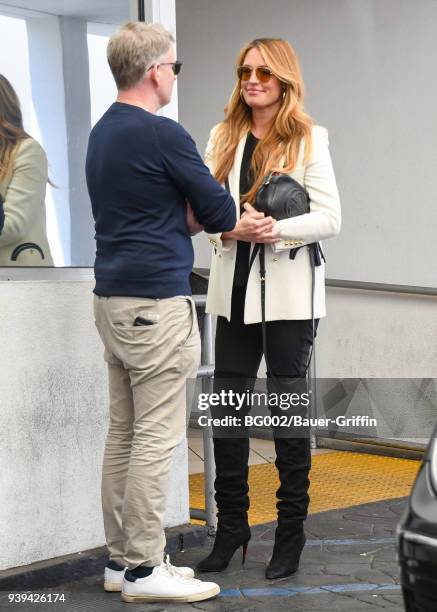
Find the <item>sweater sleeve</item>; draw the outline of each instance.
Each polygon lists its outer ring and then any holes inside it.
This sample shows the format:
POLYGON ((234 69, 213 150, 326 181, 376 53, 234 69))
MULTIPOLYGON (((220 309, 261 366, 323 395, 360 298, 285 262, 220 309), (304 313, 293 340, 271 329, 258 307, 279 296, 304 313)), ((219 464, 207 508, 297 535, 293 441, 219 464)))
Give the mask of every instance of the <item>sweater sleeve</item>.
POLYGON ((12 178, 6 192, 3 206, 4 212, 4 223, 0 235, 0 246, 4 246, 23 239, 32 225, 38 212, 40 203, 44 201, 46 189, 48 169, 46 156, 41 146, 31 138, 21 144, 16 154, 13 164, 13 171, 12 178))
POLYGON ((162 118, 156 129, 157 142, 166 171, 190 203, 196 218, 200 224, 204 226, 207 233, 223 232, 232 230, 236 222, 236 211, 233 199, 220 185, 214 178, 202 160, 191 137, 181 125, 167 118, 162 118))

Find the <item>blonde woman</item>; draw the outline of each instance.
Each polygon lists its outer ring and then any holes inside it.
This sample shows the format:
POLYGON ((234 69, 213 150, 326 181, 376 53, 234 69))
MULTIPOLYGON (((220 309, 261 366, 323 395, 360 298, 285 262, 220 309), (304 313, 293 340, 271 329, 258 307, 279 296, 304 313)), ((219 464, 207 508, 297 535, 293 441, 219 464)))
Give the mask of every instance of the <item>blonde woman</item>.
POLYGON ((45 196, 48 179, 47 157, 41 146, 25 132, 18 98, 11 84, 4 76, 0 74, 0 202, 3 209, 0 213, 0 266, 52 266, 53 263, 46 234, 45 196), (3 228, 1 221, 4 214, 3 228))
MULTIPOLYGON (((324 264, 315 268, 314 308, 312 312, 312 275, 308 245, 338 235, 341 220, 339 198, 328 147, 327 130, 316 125, 303 109, 304 87, 298 60, 290 44, 284 40, 263 38, 252 41, 241 50, 237 60, 237 81, 225 113, 225 120, 213 129, 207 149, 207 162, 218 181, 227 184, 235 202, 241 202, 238 212, 239 219, 233 231, 209 236, 213 249, 207 311, 218 316, 215 347, 215 391, 230 390, 242 392, 253 387, 263 353, 259 266, 258 261, 249 267, 250 254, 256 242, 265 244, 267 354, 271 377, 266 378, 269 391, 306 393, 306 372, 313 339, 312 313, 316 322, 325 314, 324 264), (310 200, 310 213, 278 221, 257 212, 252 205, 265 176, 273 170, 287 173, 307 189, 310 200), (291 255, 290 247, 299 247, 291 255)), ((297 570, 305 539, 303 523, 307 515, 309 476, 311 457, 308 435, 290 437, 290 433, 279 427, 273 430, 280 484, 277 494, 278 521, 272 558, 266 570, 266 576, 271 579, 291 575, 297 570)), ((243 561, 250 536, 247 514, 249 503, 247 482, 249 445, 248 437, 232 437, 232 432, 223 432, 213 438, 216 469, 215 487, 218 510, 218 529, 213 550, 197 567, 202 571, 220 571, 226 567, 237 548, 243 545, 243 561)))

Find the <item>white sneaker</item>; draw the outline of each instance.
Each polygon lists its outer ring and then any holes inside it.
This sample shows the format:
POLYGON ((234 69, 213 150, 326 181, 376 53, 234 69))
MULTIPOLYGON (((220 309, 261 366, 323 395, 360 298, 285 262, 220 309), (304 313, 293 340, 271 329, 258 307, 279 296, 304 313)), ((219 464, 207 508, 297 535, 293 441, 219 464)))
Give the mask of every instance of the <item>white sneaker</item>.
POLYGON ((212 598, 220 592, 220 588, 217 584, 210 582, 203 582, 197 579, 185 576, 180 573, 181 568, 177 568, 171 565, 167 556, 165 561, 160 565, 154 568, 151 575, 143 578, 138 578, 132 582, 124 576, 121 597, 123 601, 130 603, 141 602, 157 602, 161 601, 172 602, 176 601, 181 602, 194 602, 212 598))
MULTIPOLYGON (((116 570, 106 567, 105 566, 104 577, 104 590, 108 592, 118 592, 122 591, 123 580, 126 568, 124 568, 121 570, 116 570)), ((172 566, 174 570, 184 577, 188 578, 192 578, 196 575, 192 568, 186 567, 180 567, 172 566)), ((170 564, 169 555, 166 555, 166 564, 170 564)))
POLYGON ((116 570, 106 567, 105 566, 104 575, 104 590, 108 592, 118 592, 122 590, 123 580, 126 568, 124 568, 121 570, 116 570))

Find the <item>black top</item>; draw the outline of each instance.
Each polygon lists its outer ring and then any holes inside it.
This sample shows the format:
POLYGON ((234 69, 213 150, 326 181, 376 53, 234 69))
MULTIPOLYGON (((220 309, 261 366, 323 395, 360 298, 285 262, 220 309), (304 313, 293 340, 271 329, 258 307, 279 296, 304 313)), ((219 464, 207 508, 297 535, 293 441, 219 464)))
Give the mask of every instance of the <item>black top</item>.
POLYGON ((226 232, 234 229, 236 218, 235 205, 232 198, 212 176, 199 155, 193 140, 180 124, 170 119, 150 113, 136 106, 122 103, 114 103, 95 126, 90 134, 86 163, 86 175, 95 223, 95 235, 97 246, 95 265, 96 285, 94 291, 99 296, 131 296, 151 298, 164 298, 191 294, 189 277, 195 257, 186 221, 186 199, 190 202, 195 216, 208 233, 226 232))
MULTIPOLYGON (((240 172, 240 181, 239 186, 240 194, 246 194, 251 188, 254 181, 250 173, 250 164, 254 150, 259 140, 250 132, 247 137, 243 154, 240 172)), ((246 287, 249 274, 249 262, 251 243, 244 241, 237 241, 237 251, 233 285, 236 287, 246 287)), ((245 211, 241 204, 240 215, 245 211)), ((243 198, 242 204, 246 203, 243 198)))

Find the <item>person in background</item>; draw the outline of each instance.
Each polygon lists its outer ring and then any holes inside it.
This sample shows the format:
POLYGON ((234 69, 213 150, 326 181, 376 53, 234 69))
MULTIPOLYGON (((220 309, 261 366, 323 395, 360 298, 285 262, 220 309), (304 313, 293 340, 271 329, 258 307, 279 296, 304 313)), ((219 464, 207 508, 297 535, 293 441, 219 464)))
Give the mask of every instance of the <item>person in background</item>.
MULTIPOLYGON (((315 327, 325 311, 324 264, 315 267, 313 288, 309 244, 338 235, 341 221, 339 197, 329 152, 327 130, 314 124, 303 110, 303 82, 297 56, 288 42, 281 39, 263 38, 254 40, 243 47, 237 59, 237 80, 225 113, 225 120, 213 129, 207 149, 207 163, 219 182, 228 180, 230 191, 238 205, 239 220, 234 230, 209 236, 213 251, 206 312, 218 315, 215 344, 215 370, 214 391, 220 393, 225 390, 243 393, 253 388, 263 354, 259 264, 257 259, 250 268, 250 256, 256 243, 265 244, 266 294, 265 303, 268 368, 267 387, 271 394, 307 393, 306 376, 313 340, 313 314, 315 327), (287 173, 308 191, 310 211, 306 214, 278 221, 255 211, 252 206, 262 182, 273 171, 287 173)), ((296 572, 305 540, 303 524, 307 515, 309 476, 311 461, 309 436, 303 431, 300 435, 276 426, 273 431, 280 484, 277 494, 278 520, 272 557, 265 573, 268 579, 287 577, 296 572)), ((213 438, 216 472, 215 488, 218 511, 218 528, 213 551, 197 565, 200 571, 220 571, 226 567, 235 551, 242 546, 244 559, 250 535, 247 512, 249 507, 248 486, 249 438, 220 433, 213 438)), ((227 409, 222 405, 212 412, 215 417, 227 409)))
POLYGON ((19 100, 10 82, 0 73, 0 266, 54 266, 46 233, 46 218, 45 199, 48 180, 48 165, 46 155, 41 145, 24 130, 19 100))
POLYGON ((232 198, 212 176, 200 157, 190 136, 177 122, 157 114, 158 110, 170 102, 174 84, 182 63, 176 60, 173 36, 160 25, 131 22, 126 24, 111 37, 108 46, 108 61, 118 88, 118 98, 94 127, 90 135, 86 163, 86 175, 95 223, 96 244, 94 307, 96 325, 104 345, 109 378, 110 418, 103 463, 102 500, 105 531, 110 559, 105 571, 104 588, 109 591, 122 591, 122 599, 127 602, 172 601, 197 601, 210 598, 220 592, 217 584, 194 579, 192 569, 171 566, 168 556, 163 562, 165 541, 163 522, 169 473, 173 451, 186 434, 186 378, 195 378, 200 358, 200 341, 195 307, 189 283, 194 257, 190 235, 203 226, 210 232, 232 231, 236 222, 235 205, 232 198))

